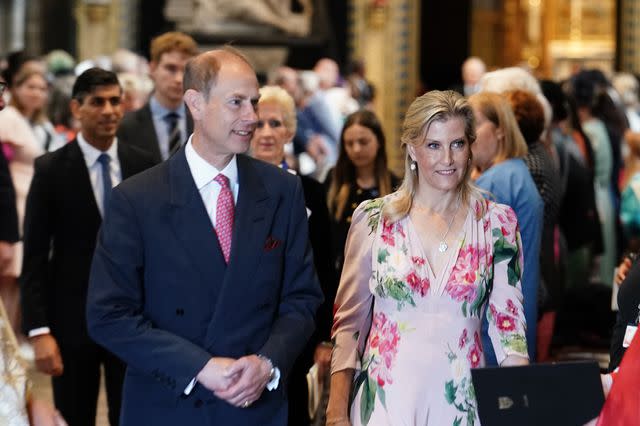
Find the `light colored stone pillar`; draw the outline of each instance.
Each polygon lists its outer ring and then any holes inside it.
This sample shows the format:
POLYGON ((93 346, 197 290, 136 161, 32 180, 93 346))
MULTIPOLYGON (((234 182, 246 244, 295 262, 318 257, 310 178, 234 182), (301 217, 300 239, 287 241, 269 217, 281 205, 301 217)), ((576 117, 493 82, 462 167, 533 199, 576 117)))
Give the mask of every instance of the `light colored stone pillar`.
POLYGON ((381 119, 387 141, 387 151, 390 167, 401 176, 404 172, 402 160, 403 154, 400 144, 401 127, 406 110, 415 97, 418 86, 420 49, 419 42, 420 0, 390 0, 384 1, 362 0, 350 0, 349 21, 351 58, 360 58, 365 60, 367 77, 375 87, 376 97, 374 102, 376 115, 381 119))
POLYGON ((120 39, 120 32, 122 23, 120 17, 121 0, 77 0, 75 12, 77 24, 77 48, 79 60, 91 59, 101 55, 109 55, 119 47, 120 39))
POLYGON ((621 0, 620 5, 622 9, 621 20, 618 24, 621 29, 621 46, 618 46, 621 61, 620 62, 621 70, 634 73, 640 73, 640 1, 636 0, 621 0))

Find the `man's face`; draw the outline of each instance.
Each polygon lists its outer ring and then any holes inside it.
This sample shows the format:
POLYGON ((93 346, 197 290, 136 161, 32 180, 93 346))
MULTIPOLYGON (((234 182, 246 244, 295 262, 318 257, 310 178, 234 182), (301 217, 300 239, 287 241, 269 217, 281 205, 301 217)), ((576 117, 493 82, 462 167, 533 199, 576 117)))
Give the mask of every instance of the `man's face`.
POLYGON ((208 100, 201 95, 199 106, 192 113, 194 118, 197 122, 200 135, 198 143, 202 142, 210 152, 220 155, 226 155, 244 153, 248 148, 254 132, 257 122, 256 106, 259 98, 258 83, 255 73, 249 66, 239 59, 231 59, 227 57, 220 68, 216 82, 211 88, 208 100))
POLYGON ((71 101, 71 108, 73 115, 80 123, 80 129, 83 135, 87 140, 91 144, 98 142, 109 141, 114 138, 123 115, 122 103, 122 94, 120 86, 116 85, 110 85, 106 86, 99 86, 91 93, 85 96, 82 102, 75 99, 71 101))
POLYGON ((176 104, 181 103, 183 96, 183 78, 186 62, 192 57, 180 51, 169 51, 161 55, 158 62, 154 61, 150 63, 150 75, 155 84, 155 93, 161 103, 176 104))

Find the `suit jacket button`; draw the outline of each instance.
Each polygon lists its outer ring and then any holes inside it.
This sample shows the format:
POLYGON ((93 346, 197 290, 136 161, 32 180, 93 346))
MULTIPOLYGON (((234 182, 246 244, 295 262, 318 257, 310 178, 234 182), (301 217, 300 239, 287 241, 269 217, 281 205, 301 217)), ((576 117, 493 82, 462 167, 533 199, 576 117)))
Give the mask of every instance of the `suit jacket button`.
POLYGON ((203 401, 200 399, 199 399, 195 401, 194 406, 195 408, 199 408, 203 405, 203 401))
POLYGON ((182 308, 178 308, 177 310, 176 308, 176 315, 179 316, 183 316, 184 314, 184 310, 182 308))

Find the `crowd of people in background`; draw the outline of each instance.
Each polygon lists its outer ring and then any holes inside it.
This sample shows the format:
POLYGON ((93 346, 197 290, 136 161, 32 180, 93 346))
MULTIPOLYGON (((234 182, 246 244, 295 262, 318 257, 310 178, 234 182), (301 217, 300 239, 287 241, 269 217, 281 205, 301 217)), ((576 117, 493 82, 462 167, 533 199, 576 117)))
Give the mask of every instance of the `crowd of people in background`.
MULTIPOLYGON (((349 424, 347 406, 353 381, 357 398, 350 424, 374 424, 392 412, 396 419, 424 413, 406 401, 407 394, 389 392, 381 403, 367 400, 369 389, 355 373, 357 357, 371 356, 367 369, 377 369, 377 389, 397 379, 410 392, 415 367, 401 366, 393 376, 379 361, 371 335, 394 332, 411 342, 407 329, 390 331, 391 318, 404 316, 404 304, 417 305, 451 325, 475 315, 480 322, 453 330, 441 329, 445 340, 455 334, 468 355, 477 347, 477 357, 450 353, 443 363, 423 367, 434 373, 458 356, 468 367, 548 361, 555 345, 576 342, 560 332, 560 322, 578 294, 600 288, 599 298, 621 285, 621 276, 614 281, 614 270, 622 261, 623 271, 631 269, 615 301, 621 308, 611 350, 613 372, 622 357, 624 326, 638 320, 638 268, 624 258, 640 249, 640 85, 636 76, 622 73, 610 77, 595 69, 581 70, 563 81, 538 80, 528 71, 517 67, 488 71, 481 59, 473 57, 462 65, 462 84, 453 91, 431 92, 418 98, 407 113, 402 140, 387 140, 376 110, 375 88, 367 79, 364 61, 355 61, 342 72, 334 60, 322 57, 310 71, 280 66, 261 76, 260 97, 255 106, 256 120, 248 155, 300 177, 306 209, 309 239, 324 300, 315 317, 316 330, 288 375, 289 425, 349 424), (472 295, 448 282, 443 273, 455 271, 456 256, 445 262, 421 253, 424 247, 442 252, 461 244, 456 238, 463 231, 496 250, 513 247, 509 257, 481 261, 496 269, 493 285, 472 295), (454 151, 451 161, 465 171, 455 183, 430 177, 437 149, 454 151), (465 306, 432 307, 424 297, 428 290, 447 294, 465 306), (405 152, 404 169, 391 171, 387 155, 390 144, 401 144, 405 152), (398 275, 395 284, 383 280, 396 273, 399 263, 416 265, 414 276, 398 275), (495 319, 508 314, 513 323, 508 336, 495 319), (401 242, 411 249, 398 258, 390 247, 401 242), (503 233, 507 240, 493 241, 492 230, 503 233), (370 277, 388 274, 372 285, 370 277), (505 344, 507 338, 527 345, 505 344)), ((56 406, 70 424, 89 424, 94 417, 100 364, 109 365, 110 423, 117 424, 124 373, 105 351, 90 340, 85 322, 89 269, 99 227, 106 205, 105 191, 130 176, 172 158, 194 133, 194 116, 185 103, 183 79, 187 63, 199 54, 197 43, 186 34, 170 32, 153 39, 148 58, 123 49, 110 56, 79 62, 62 50, 38 58, 19 52, 7 55, 0 64, 7 107, 0 111, 0 142, 15 193, 19 237, 0 237, 0 290, 6 318, 18 339, 10 339, 19 357, 34 358, 38 369, 52 376, 56 406), (119 161, 88 163, 86 137, 110 126, 116 126, 106 138, 119 161), (81 155, 78 144, 87 162, 75 176, 90 175, 87 182, 64 177, 73 171, 70 158, 81 155), (98 69, 108 71, 99 82, 78 87, 98 69), (95 92, 95 87, 119 88, 112 95, 95 92), (45 285, 47 279, 64 280, 65 284, 45 285), (58 205, 73 206, 74 211, 59 211, 58 205), (95 360, 81 367, 78 358, 95 360), (69 201, 70 193, 83 193, 81 197, 69 201)), ((462 415, 470 425, 478 419, 470 400, 462 413, 427 395, 419 407, 435 407, 430 415, 447 419, 462 415)), ((416 341, 401 351, 433 351, 416 341)))

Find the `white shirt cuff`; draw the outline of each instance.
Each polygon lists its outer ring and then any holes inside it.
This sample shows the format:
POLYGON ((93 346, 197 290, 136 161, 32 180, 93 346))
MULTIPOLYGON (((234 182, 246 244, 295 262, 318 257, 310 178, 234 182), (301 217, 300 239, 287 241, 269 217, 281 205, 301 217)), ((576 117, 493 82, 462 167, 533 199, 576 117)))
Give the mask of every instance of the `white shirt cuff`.
POLYGON ((274 378, 269 382, 268 382, 266 386, 267 390, 272 391, 276 389, 277 389, 281 375, 279 368, 275 367, 274 370, 274 378))
POLYGON ((183 392, 185 395, 189 395, 195 386, 197 382, 197 380, 195 377, 188 385, 183 392))
POLYGON ((49 327, 41 327, 30 330, 28 333, 29 338, 38 336, 48 334, 51 332, 49 327))

